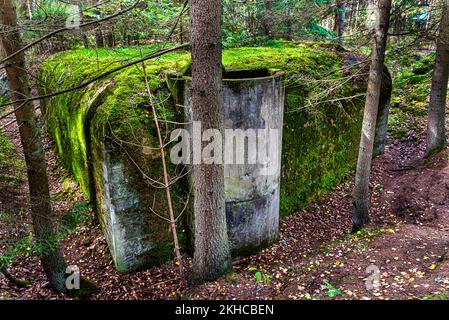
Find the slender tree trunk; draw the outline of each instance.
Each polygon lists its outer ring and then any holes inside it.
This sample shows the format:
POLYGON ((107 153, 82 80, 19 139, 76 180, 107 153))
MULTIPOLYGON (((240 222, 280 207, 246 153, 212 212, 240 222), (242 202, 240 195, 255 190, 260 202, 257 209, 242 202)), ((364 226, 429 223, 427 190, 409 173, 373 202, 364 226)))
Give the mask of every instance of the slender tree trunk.
POLYGON ((184 42, 183 37, 184 30, 183 29, 183 18, 182 13, 180 19, 179 24, 180 40, 180 41, 181 46, 184 42))
POLYGON ((364 113, 360 143, 353 196, 353 212, 352 217, 353 227, 353 231, 357 231, 370 221, 369 214, 369 182, 374 141, 377 115, 380 98, 382 78, 383 74, 385 53, 391 6, 391 0, 378 0, 379 9, 374 34, 374 44, 370 69, 366 99, 364 113))
MULTIPOLYGON (((51 206, 46 168, 45 156, 38 124, 33 104, 29 102, 22 105, 17 102, 14 106, 17 110, 15 114, 19 128, 27 169, 31 206, 31 210, 35 239, 37 243, 47 248, 41 257, 42 264, 51 285, 56 291, 61 292, 65 291, 65 274, 66 266, 59 247, 55 246, 48 247, 47 242, 55 239, 55 231, 51 216, 51 206)), ((0 0, 0 24, 13 28, 11 32, 0 34, 0 38, 3 50, 7 57, 22 47, 21 36, 17 29, 16 10, 12 0, 0 0)), ((22 53, 17 55, 9 61, 6 68, 10 93, 13 100, 17 100, 30 96, 24 54, 22 53)))
MULTIPOLYGON (((104 48, 104 42, 103 33, 101 29, 101 25, 99 25, 95 30, 96 47, 99 48, 104 48)), ((94 13, 97 19, 100 19, 100 10, 96 9, 95 8, 94 13)), ((94 2, 94 4, 98 4, 99 2, 100 1, 96 0, 94 2)))
POLYGON ((32 20, 32 5, 30 0, 26 0, 26 4, 27 16, 29 20, 32 20))
POLYGON ((440 25, 439 34, 437 42, 436 55, 432 79, 432 84, 430 96, 428 120, 427 137, 427 156, 431 155, 440 150, 446 145, 445 124, 446 100, 448 87, 449 65, 449 11, 448 9, 449 5, 447 0, 443 0, 443 6, 442 19, 440 25))
MULTIPOLYGON (((223 137, 224 123, 222 77, 222 57, 220 24, 221 20, 221 0, 190 0, 191 24, 190 28, 191 36, 192 68, 192 108, 193 120, 201 122, 203 132, 207 129, 218 129, 223 137)), ((224 184, 224 167, 222 162, 218 164, 193 164, 195 226, 195 246, 192 281, 196 283, 214 280, 231 268, 225 211, 224 184)))
POLYGON ((104 43, 103 34, 100 28, 98 27, 95 31, 96 47, 99 48, 104 48, 104 43))
POLYGON ((291 41, 293 37, 293 31, 292 24, 293 26, 292 8, 289 6, 287 6, 286 9, 285 22, 285 26, 286 30, 285 37, 286 40, 291 41))
POLYGON ((274 0, 262 0, 264 1, 265 11, 263 18, 263 27, 265 35, 268 39, 272 39, 273 38, 272 27, 273 23, 272 22, 273 17, 272 14, 272 1, 274 0))
MULTIPOLYGON (((84 15, 83 10, 82 1, 79 1, 78 3, 78 7, 80 18, 80 23, 82 24, 84 19, 84 15)), ((84 48, 86 48, 86 50, 89 46, 89 44, 87 36, 85 32, 81 30, 81 34, 83 41, 84 48)))
POLYGON ((350 0, 348 4, 349 9, 350 8, 348 13, 347 24, 350 33, 351 32, 352 34, 352 30, 353 20, 356 8, 356 2, 359 2, 355 0, 350 0))
POLYGON ((343 44, 344 31, 346 16, 346 2, 342 2, 340 6, 340 10, 341 10, 339 18, 338 35, 339 42, 342 46, 343 44))
POLYGON ((356 7, 354 20, 353 29, 357 29, 358 24, 358 20, 360 8, 360 1, 356 0, 355 0, 357 3, 356 7))
MULTIPOLYGON (((165 191, 169 214, 170 222, 170 230, 171 228, 174 244, 174 248, 175 254, 178 264, 180 274, 180 278, 184 281, 184 273, 183 264, 178 238, 177 232, 176 219, 174 214, 173 203, 171 195, 170 184, 168 172, 166 163, 164 141, 162 137, 157 114, 155 102, 149 84, 146 69, 145 63, 142 61, 142 68, 144 73, 146 90, 150 100, 150 107, 149 111, 153 114, 153 120, 154 124, 157 134, 160 148, 160 152, 163 172, 164 187, 165 191)), ((146 115, 149 117, 149 114, 146 115)))
POLYGON ((113 48, 115 44, 114 43, 114 30, 112 29, 108 31, 106 35, 106 39, 107 45, 109 48, 113 48))

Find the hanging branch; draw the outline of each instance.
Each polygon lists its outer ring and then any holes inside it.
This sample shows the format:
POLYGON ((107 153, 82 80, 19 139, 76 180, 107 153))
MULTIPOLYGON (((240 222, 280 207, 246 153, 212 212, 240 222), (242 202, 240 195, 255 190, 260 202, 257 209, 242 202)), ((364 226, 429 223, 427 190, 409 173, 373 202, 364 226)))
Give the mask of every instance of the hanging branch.
POLYGON ((163 174, 164 186, 167 202, 169 212, 170 224, 174 242, 176 259, 179 265, 179 270, 181 278, 184 279, 184 274, 182 260, 179 243, 177 235, 176 220, 174 214, 171 196, 169 177, 168 175, 165 157, 165 153, 164 142, 161 135, 159 124, 154 101, 152 93, 149 85, 148 80, 146 69, 144 60, 142 62, 142 66, 145 79, 145 84, 146 90, 150 100, 150 104, 151 110, 148 110, 147 117, 149 117, 148 112, 152 111, 153 119, 158 138, 162 164, 163 174))
MULTIPOLYGON (((182 23, 182 17, 184 13, 185 12, 189 2, 189 0, 185 0, 184 4, 183 5, 179 14, 178 15, 174 25, 173 26, 167 38, 167 40, 168 42, 171 38, 177 27, 178 23, 182 23)), ((181 43, 182 45, 182 41, 181 39, 181 43)))
POLYGON ((189 47, 191 45, 188 43, 175 47, 158 51, 142 58, 125 64, 116 68, 114 68, 87 81, 79 85, 63 90, 40 96, 21 99, 2 104, 0 104, 0 107, 11 105, 17 103, 21 103, 18 107, 11 111, 1 116, 0 119, 1 120, 12 114, 19 109, 23 107, 23 105, 30 101, 38 100, 52 97, 67 93, 81 89, 96 81, 101 79, 116 72, 129 67, 140 63, 144 61, 158 57, 170 52, 189 47))

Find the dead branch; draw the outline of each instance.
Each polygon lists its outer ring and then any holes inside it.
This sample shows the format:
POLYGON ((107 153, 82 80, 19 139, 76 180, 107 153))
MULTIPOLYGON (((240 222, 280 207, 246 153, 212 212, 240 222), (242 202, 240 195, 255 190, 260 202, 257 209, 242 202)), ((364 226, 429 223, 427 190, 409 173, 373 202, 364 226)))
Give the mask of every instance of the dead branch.
POLYGON ((0 271, 11 283, 20 288, 24 288, 30 285, 31 283, 30 281, 26 280, 18 279, 8 272, 6 268, 0 268, 0 271))
POLYGON ((11 111, 1 116, 0 121, 13 113, 22 107, 26 103, 31 101, 49 98, 59 95, 79 90, 89 85, 94 82, 106 77, 114 73, 129 67, 143 62, 147 60, 155 58, 163 55, 167 53, 186 48, 190 46, 190 42, 185 44, 181 45, 167 49, 160 50, 156 52, 137 60, 128 63, 119 67, 112 69, 89 80, 77 86, 63 90, 40 96, 23 99, 16 100, 8 103, 0 104, 0 107, 21 103, 18 107, 11 111))
POLYGON ((181 278, 184 278, 184 274, 182 260, 177 233, 176 222, 173 209, 170 187, 165 157, 165 153, 164 144, 161 134, 157 115, 152 93, 148 82, 148 78, 145 66, 145 62, 142 60, 142 65, 145 81, 146 90, 150 100, 150 105, 153 116, 154 123, 158 138, 160 149, 161 159, 162 163, 163 175, 166 196, 169 213, 170 223, 171 228, 174 242, 176 258, 179 265, 179 270, 181 278))

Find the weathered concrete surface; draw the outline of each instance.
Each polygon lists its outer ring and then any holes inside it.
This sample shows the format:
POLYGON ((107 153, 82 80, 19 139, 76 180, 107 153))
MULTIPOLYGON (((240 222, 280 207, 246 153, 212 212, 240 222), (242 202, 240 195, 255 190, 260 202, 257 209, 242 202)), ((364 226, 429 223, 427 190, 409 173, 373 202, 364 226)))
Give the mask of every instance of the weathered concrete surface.
MULTIPOLYGON (((224 149, 224 162, 226 212, 230 245, 233 255, 245 255, 255 253, 258 249, 271 243, 277 239, 279 230, 280 175, 281 161, 282 134, 284 101, 284 86, 282 80, 282 73, 276 72, 272 75, 266 70, 262 70, 259 74, 252 72, 252 78, 245 78, 245 72, 234 72, 224 75, 223 85, 225 126, 224 149)), ((186 121, 192 122, 190 77, 181 77, 178 81, 178 96, 183 100, 178 102, 183 105, 186 112, 186 121)))
POLYGON ((131 180, 132 176, 129 172, 125 173, 127 163, 117 148, 109 144, 103 144, 94 155, 94 160, 97 164, 94 170, 98 216, 116 268, 120 272, 129 272, 144 266, 150 262, 151 252, 156 246, 150 227, 149 214, 142 206, 145 202, 145 194, 146 188, 138 190, 131 180))

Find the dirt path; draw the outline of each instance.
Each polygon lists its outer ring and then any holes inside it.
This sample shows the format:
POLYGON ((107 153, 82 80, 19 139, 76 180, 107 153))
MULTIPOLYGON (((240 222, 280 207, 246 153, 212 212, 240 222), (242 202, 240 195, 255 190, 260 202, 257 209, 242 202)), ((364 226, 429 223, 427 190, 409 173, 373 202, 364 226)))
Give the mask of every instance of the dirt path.
POLYGON ((293 286, 303 281, 304 285, 316 298, 328 298, 332 287, 322 290, 313 279, 324 279, 342 291, 337 294, 340 298, 366 299, 375 298, 384 299, 449 298, 449 263, 446 258, 449 251, 449 176, 448 151, 446 150, 433 159, 431 163, 412 170, 403 171, 398 175, 385 178, 382 192, 377 199, 379 209, 400 220, 390 228, 374 229, 355 237, 348 238, 332 246, 319 258, 320 264, 314 271, 303 275, 283 293, 282 298, 294 297, 297 292, 293 286), (380 287, 376 290, 367 290, 366 283, 372 283, 372 276, 378 272, 380 287))
MULTIPOLYGON (((448 152, 444 151, 427 166, 407 167, 407 163, 422 156, 424 149, 422 141, 411 132, 407 137, 388 146, 385 154, 374 161, 372 180, 372 225, 365 231, 355 235, 349 236, 351 204, 352 177, 318 202, 282 221, 280 241, 258 254, 235 262, 235 273, 192 290, 181 284, 177 276, 177 267, 171 262, 161 266, 129 275, 121 275, 114 270, 107 246, 94 216, 80 226, 66 241, 63 249, 68 263, 78 265, 82 275, 98 284, 100 290, 93 295, 92 299, 176 299, 180 298, 199 299, 205 298, 222 299, 310 299, 315 298, 350 299, 443 297, 449 286, 449 270, 446 255, 449 245, 448 209, 449 181, 448 152), (379 291, 366 290, 367 266, 379 269, 381 287, 379 291), (257 279, 256 272, 260 272, 261 283, 257 279)), ((15 260, 10 269, 15 275, 33 280, 33 286, 23 289, 13 288, 0 274, 0 298, 39 299, 66 299, 64 295, 56 295, 50 291, 38 260, 32 257, 22 257, 15 260)), ((47 155, 50 160, 50 175, 52 194, 56 195, 55 202, 56 214, 61 215, 82 199, 79 190, 66 179, 67 175, 61 168, 48 146, 47 155), (67 192, 75 196, 67 197, 67 192)), ((0 200, 24 204, 26 183, 14 194, 0 193, 0 200)), ((18 145, 17 134, 9 134, 13 142, 18 145)), ((5 231, 0 227, 0 235, 5 231)))
POLYGON ((345 183, 319 202, 285 221, 283 225, 281 241, 260 255, 254 257, 237 272, 236 283, 231 285, 226 279, 213 284, 207 284, 195 297, 206 298, 205 292, 217 298, 306 299, 396 299, 419 298, 445 298, 449 292, 449 270, 446 258, 449 248, 449 179, 448 150, 444 151, 432 160, 430 164, 414 167, 407 164, 421 157, 425 151, 423 140, 418 140, 413 132, 407 137, 390 145, 385 154, 374 161, 372 180, 372 224, 368 229, 355 235, 350 235, 345 232, 350 229, 350 216, 352 183, 345 183), (256 284, 253 267, 271 278, 266 284, 256 284), (366 283, 372 283, 375 275, 379 275, 380 290, 367 290, 366 283))

